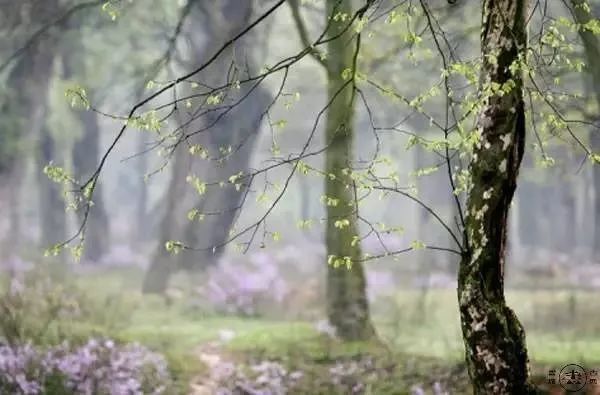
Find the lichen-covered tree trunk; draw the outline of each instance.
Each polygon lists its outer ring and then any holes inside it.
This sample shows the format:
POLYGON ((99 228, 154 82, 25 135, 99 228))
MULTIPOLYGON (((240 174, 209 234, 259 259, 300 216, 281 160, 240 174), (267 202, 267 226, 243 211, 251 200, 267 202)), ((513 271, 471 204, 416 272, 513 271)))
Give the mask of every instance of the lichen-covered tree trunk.
MULTIPOLYGON (((328 201, 327 208, 326 246, 328 258, 327 281, 327 310, 330 323, 335 327, 338 336, 346 340, 359 340, 371 338, 375 333, 370 318, 364 269, 361 263, 362 256, 360 246, 354 239, 358 234, 357 217, 357 203, 355 199, 355 190, 348 171, 352 166, 354 129, 354 100, 355 92, 352 84, 343 77, 347 70, 353 68, 353 59, 356 46, 352 37, 354 30, 348 28, 344 34, 328 43, 327 75, 328 81, 327 87, 329 107, 327 112, 326 131, 326 141, 328 145, 325 161, 325 193, 328 201)), ((347 22, 335 21, 333 16, 337 14, 352 14, 352 0, 327 0, 327 16, 331 24, 329 36, 340 34, 340 29, 347 28, 347 22)))
MULTIPOLYGON (((587 64, 586 70, 591 78, 593 93, 598 104, 600 107, 600 40, 596 33, 584 26, 594 20, 590 7, 590 2, 585 0, 571 0, 571 3, 576 21, 580 26, 579 30, 579 34, 583 42, 587 64)), ((592 170, 593 176, 593 182, 595 194, 594 205, 595 210, 594 217, 594 253, 600 256, 600 164, 595 162, 592 170)), ((600 134, 595 127, 590 133, 590 148, 596 154, 600 152, 600 134)), ((599 117, 593 120, 598 122, 599 117)))
POLYGON ((525 122, 522 72, 519 65, 524 59, 527 41, 526 29, 527 11, 527 0, 484 0, 483 5, 483 20, 481 39, 483 59, 480 93, 483 101, 477 124, 480 139, 474 150, 470 168, 473 183, 468 195, 465 237, 466 250, 461 260, 458 285, 458 296, 463 337, 466 349, 466 360, 475 394, 527 394, 535 392, 529 383, 528 359, 524 330, 513 311, 506 304, 504 293, 504 270, 507 235, 507 222, 509 209, 516 186, 517 177, 523 154, 525 139, 525 122), (493 86, 501 86, 504 94, 493 90, 493 86))

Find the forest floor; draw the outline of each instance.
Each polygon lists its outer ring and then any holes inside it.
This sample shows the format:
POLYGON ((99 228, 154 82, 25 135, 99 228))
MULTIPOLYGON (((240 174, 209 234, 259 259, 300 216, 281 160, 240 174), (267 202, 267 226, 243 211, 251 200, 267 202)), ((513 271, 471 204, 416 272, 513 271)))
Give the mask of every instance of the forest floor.
MULTIPOLYGON (((256 371, 267 362, 275 362, 286 369, 288 377, 292 372, 301 372, 307 387, 290 393, 350 394, 361 388, 370 394, 461 394, 470 392, 464 362, 455 291, 447 289, 400 290, 394 297, 372 303, 372 314, 381 342, 344 344, 323 334, 313 321, 272 317, 242 317, 208 314, 182 296, 171 298, 141 296, 140 291, 140 273, 131 269, 113 269, 105 272, 79 275, 72 278, 74 284, 84 292, 88 305, 95 306, 92 321, 80 320, 69 323, 68 331, 72 337, 103 336, 138 342, 164 354, 168 360, 177 382, 178 392, 199 395, 213 393, 219 383, 216 371, 225 366, 254 366, 256 371)), ((600 325, 594 293, 582 291, 507 291, 507 297, 525 326, 535 382, 543 384, 550 368, 558 370, 569 363, 577 363, 589 369, 600 370, 600 325)))
MULTIPOLYGON (((211 361, 233 361, 238 364, 260 361, 280 361, 287 369, 307 372, 313 382, 318 381, 320 375, 329 375, 339 361, 359 361, 365 357, 374 357, 387 373, 376 381, 389 380, 389 386, 381 385, 377 393, 417 393, 421 387, 427 393, 435 393, 437 383, 442 383, 451 394, 469 393, 463 359, 463 349, 454 290, 400 290, 393 299, 374 303, 372 307, 373 317, 383 344, 341 344, 318 332, 313 322, 267 318, 249 318, 208 315, 180 299, 167 303, 163 298, 143 297, 136 290, 140 283, 127 271, 114 271, 104 274, 101 281, 97 275, 77 278, 77 282, 100 298, 118 294, 122 302, 114 314, 128 317, 119 324, 119 317, 107 318, 118 323, 113 329, 119 338, 142 343, 165 353, 181 370, 181 375, 191 380, 197 391, 209 380, 211 361)), ((576 363, 597 371, 600 367, 600 319, 597 314, 597 299, 595 293, 583 291, 509 291, 506 296, 525 326, 533 373, 538 383, 543 383, 550 369, 560 370, 565 364, 576 363)))

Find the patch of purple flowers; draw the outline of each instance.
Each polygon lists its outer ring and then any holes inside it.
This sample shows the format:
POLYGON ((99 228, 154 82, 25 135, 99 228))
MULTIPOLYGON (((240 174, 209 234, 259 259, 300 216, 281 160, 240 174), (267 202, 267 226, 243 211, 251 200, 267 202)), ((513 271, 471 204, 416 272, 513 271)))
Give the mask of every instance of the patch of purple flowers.
POLYGON ((0 345, 0 393, 31 395, 48 393, 51 387, 52 393, 77 394, 135 395, 150 394, 161 394, 165 392, 170 382, 166 361, 163 357, 137 344, 116 345, 112 340, 100 340, 92 339, 83 345, 72 350, 65 344, 44 350, 28 345, 12 346, 0 345))
POLYGON ((206 286, 202 291, 213 308, 218 312, 246 316, 255 316, 260 314, 260 308, 262 303, 280 304, 289 292, 289 286, 271 255, 264 254, 254 254, 250 259, 249 264, 234 264, 227 262, 222 263, 210 273, 210 277, 206 286))
POLYGON ((303 373, 299 371, 295 371, 289 372, 284 366, 277 362, 271 361, 262 361, 248 366, 236 365, 232 363, 222 361, 211 367, 211 376, 215 383, 214 393, 221 395, 239 395, 244 394, 267 395, 284 395, 292 392, 299 382, 303 377, 303 373))

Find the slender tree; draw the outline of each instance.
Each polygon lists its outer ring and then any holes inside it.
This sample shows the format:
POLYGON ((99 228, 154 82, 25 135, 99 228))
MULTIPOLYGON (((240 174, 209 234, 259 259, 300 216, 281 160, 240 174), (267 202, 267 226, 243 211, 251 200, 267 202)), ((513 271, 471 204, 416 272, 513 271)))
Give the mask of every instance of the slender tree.
MULTIPOLYGON (((327 50, 327 56, 323 57, 317 50, 310 53, 327 74, 327 106, 325 132, 327 146, 325 158, 326 233, 327 267, 327 312, 330 323, 335 327, 338 336, 345 340, 365 340, 375 336, 375 331, 370 319, 369 305, 366 293, 366 282, 358 233, 358 204, 355 198, 356 191, 351 175, 354 154, 355 90, 354 80, 357 64, 359 45, 355 30, 349 25, 348 20, 353 14, 353 0, 326 0, 325 15, 327 50)), ((290 0, 292 14, 302 43, 307 49, 312 47, 307 28, 302 17, 299 0, 290 0)))
POLYGON ((475 394, 525 394, 534 392, 528 381, 528 360, 524 329, 514 313, 506 304, 504 293, 504 273, 509 209, 514 193, 525 144, 525 115, 523 95, 523 80, 521 66, 525 60, 527 41, 526 29, 528 0, 484 0, 481 39, 483 60, 480 85, 480 98, 482 104, 477 123, 478 142, 475 147, 470 165, 472 185, 468 195, 465 237, 467 245, 460 264, 458 284, 458 295, 463 336, 466 349, 466 359, 475 394))
POLYGON ((350 174, 353 156, 355 88, 347 74, 356 72, 356 62, 358 48, 354 32, 343 19, 336 21, 335 15, 352 15, 352 0, 328 0, 326 4, 326 23, 331 23, 328 33, 330 37, 342 35, 328 42, 328 58, 325 64, 327 76, 327 93, 329 105, 325 130, 328 146, 325 157, 325 194, 328 199, 327 210, 326 243, 328 259, 327 278, 327 308, 329 319, 340 337, 347 340, 358 340, 373 337, 375 333, 370 318, 368 300, 366 296, 366 284, 360 245, 356 240, 358 236, 357 213, 358 207, 355 198, 355 190, 350 174))

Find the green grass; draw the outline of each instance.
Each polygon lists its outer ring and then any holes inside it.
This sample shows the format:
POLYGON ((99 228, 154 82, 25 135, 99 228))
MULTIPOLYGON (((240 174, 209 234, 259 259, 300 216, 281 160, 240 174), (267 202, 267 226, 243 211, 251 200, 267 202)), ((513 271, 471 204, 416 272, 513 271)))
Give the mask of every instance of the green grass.
MULTIPOLYGON (((208 315, 191 309, 182 300, 168 307, 162 298, 142 296, 139 291, 141 272, 129 269, 82 275, 72 279, 91 301, 97 301, 98 312, 93 322, 79 321, 71 323, 71 331, 78 336, 95 335, 111 336, 121 340, 139 342, 167 355, 183 389, 189 378, 201 373, 203 368, 197 357, 199 348, 208 343, 218 341, 222 330, 234 331, 235 339, 222 346, 223 351, 237 358, 265 358, 279 360, 317 374, 328 371, 322 365, 337 359, 367 354, 378 356, 384 360, 393 360, 398 366, 394 373, 404 389, 439 374, 452 371, 462 364, 463 352, 455 290, 431 290, 426 293, 415 290, 400 291, 394 297, 379 301, 371 307, 378 333, 384 344, 360 343, 343 344, 326 338, 317 333, 310 322, 208 315)), ((600 319, 595 312, 595 294, 586 292, 508 291, 507 300, 525 325, 530 356, 534 372, 542 374, 548 366, 559 367, 569 363, 579 363, 588 366, 600 366, 600 319)))
MULTIPOLYGON (((92 295, 98 296, 122 292, 135 307, 127 327, 118 332, 124 338, 137 340, 149 345, 186 352, 201 344, 218 339, 220 330, 231 330, 237 334, 231 346, 235 348, 259 348, 270 350, 285 347, 290 342, 311 352, 320 346, 311 340, 315 335, 311 323, 209 316, 187 312, 182 305, 166 307, 162 299, 141 297, 138 291, 140 274, 130 269, 110 272, 102 275, 80 276, 76 282, 92 295)), ((589 292, 507 291, 507 300, 520 318, 527 331, 527 341, 532 361, 545 365, 571 362, 600 363, 600 318, 594 313, 596 295, 589 292)), ((433 358, 454 362, 462 360, 463 352, 455 290, 430 290, 426 293, 416 290, 399 291, 394 299, 375 304, 372 309, 374 319, 381 337, 393 350, 407 354, 433 358)))

